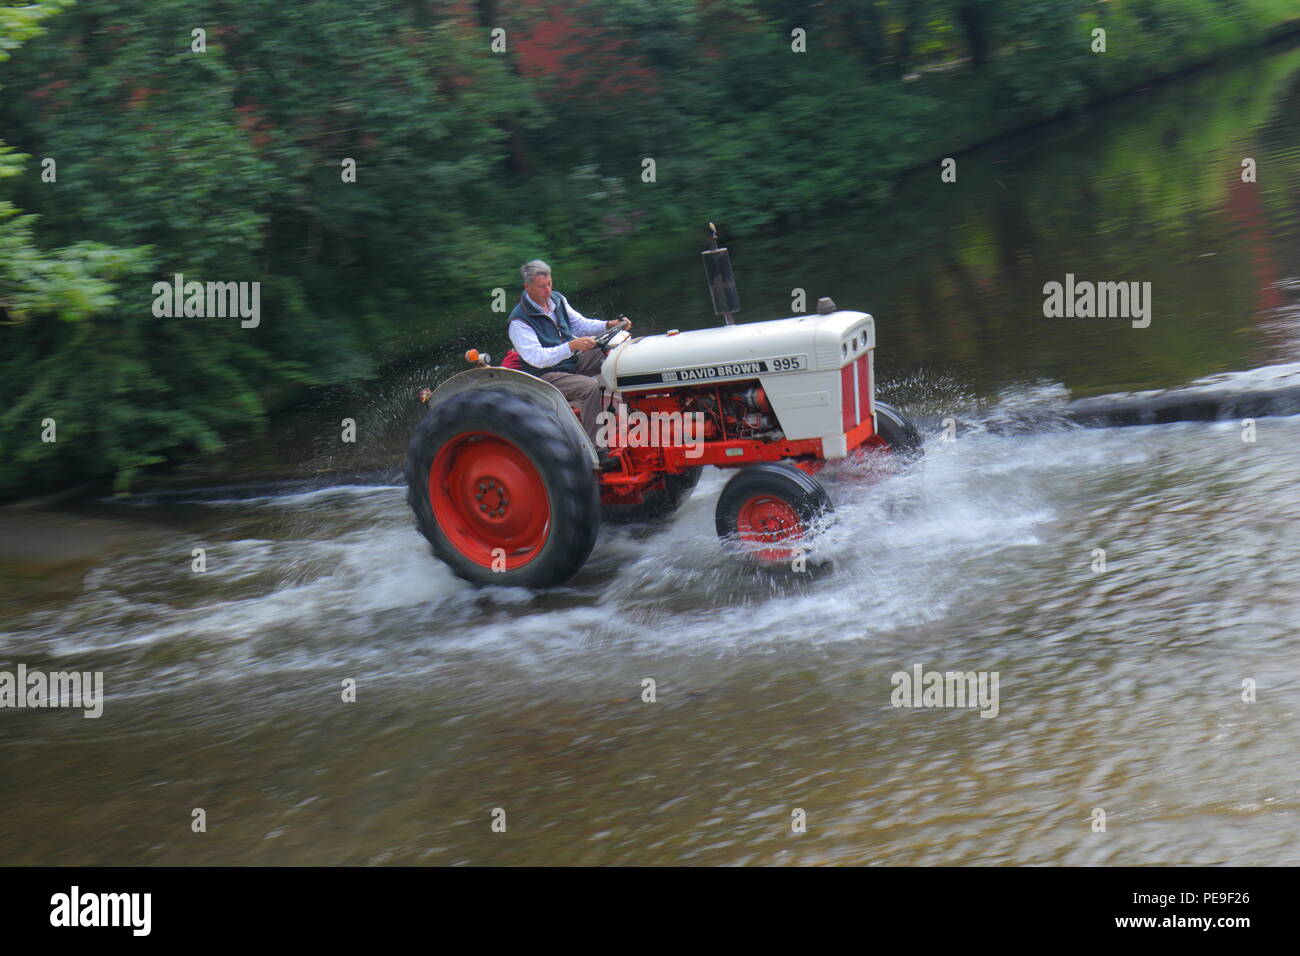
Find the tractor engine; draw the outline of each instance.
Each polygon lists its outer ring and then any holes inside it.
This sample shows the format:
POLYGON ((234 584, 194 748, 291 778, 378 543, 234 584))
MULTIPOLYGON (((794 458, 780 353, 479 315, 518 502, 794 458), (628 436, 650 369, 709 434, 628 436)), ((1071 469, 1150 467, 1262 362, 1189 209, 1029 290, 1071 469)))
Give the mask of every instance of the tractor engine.
POLYGON ((705 416, 705 439, 711 434, 721 438, 745 438, 755 440, 773 440, 783 437, 763 388, 755 383, 747 387, 717 387, 704 394, 689 397, 683 404, 687 410, 697 410, 705 416))
POLYGON ((632 393, 625 398, 630 408, 648 415, 669 413, 691 418, 699 426, 687 436, 705 442, 740 438, 758 441, 776 440, 783 437, 770 404, 763 389, 756 381, 717 386, 686 386, 671 390, 632 393))

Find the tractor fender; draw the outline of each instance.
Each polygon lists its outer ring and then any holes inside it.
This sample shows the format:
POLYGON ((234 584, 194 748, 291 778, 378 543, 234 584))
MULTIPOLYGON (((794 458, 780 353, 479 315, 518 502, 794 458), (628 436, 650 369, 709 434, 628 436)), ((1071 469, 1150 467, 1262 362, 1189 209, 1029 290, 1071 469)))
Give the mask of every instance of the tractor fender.
POLYGON ((444 382, 433 392, 428 401, 428 407, 432 408, 453 395, 475 388, 486 387, 498 388, 519 394, 552 411, 557 421, 580 441, 580 446, 588 451, 592 467, 596 468, 599 462, 598 453, 563 395, 552 385, 528 373, 500 367, 476 367, 453 376, 444 382))

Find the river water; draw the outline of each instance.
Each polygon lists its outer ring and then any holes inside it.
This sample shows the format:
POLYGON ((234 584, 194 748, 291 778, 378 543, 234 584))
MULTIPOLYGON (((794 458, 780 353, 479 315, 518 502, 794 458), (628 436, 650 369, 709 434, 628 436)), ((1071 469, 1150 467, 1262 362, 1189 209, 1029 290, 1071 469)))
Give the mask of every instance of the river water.
MULTIPOLYGON (((827 562, 793 578, 760 577, 721 553, 711 517, 725 474, 710 469, 681 511, 662 527, 604 529, 591 561, 567 587, 544 593, 468 587, 430 557, 394 484, 335 484, 291 495, 31 506, 2 512, 0 668, 103 671, 107 701, 98 721, 71 710, 0 710, 0 864, 992 864, 1300 864, 1300 583, 1300 417, 1259 419, 1252 443, 1238 421, 1092 430, 1053 418, 1067 396, 1179 385, 1201 376, 1300 360, 1300 55, 1292 45, 1224 70, 1198 73, 958 157, 958 183, 939 184, 937 168, 911 177, 890 209, 847 209, 789 226, 784 237, 731 240, 747 321, 788 314, 792 288, 877 315, 880 392, 926 424, 926 456, 918 463, 828 470, 837 519, 820 547, 827 562), (1041 285, 1065 277, 1152 282, 1153 322, 1143 330, 1122 319, 1044 319, 1041 285), (893 707, 893 674, 921 670, 997 672, 998 709, 893 707), (1043 425, 1015 433, 995 426, 1030 407, 1043 425), (1239 182, 1245 157, 1255 159, 1258 183, 1239 182), (206 549, 207 571, 191 571, 192 548, 206 549), (957 440, 945 441, 938 422, 954 418, 957 440), (506 832, 492 832, 493 809, 505 811, 506 832)), ((365 393, 297 414, 271 436, 230 450, 243 472, 283 475, 393 468, 413 421, 412 386, 454 371, 458 342, 365 393), (343 451, 327 430, 352 406, 363 438, 343 451)), ((570 295, 589 314, 625 309, 647 330, 710 323, 698 259, 691 255, 651 276, 570 295)), ((188 482, 214 484, 227 471, 209 464, 190 469, 188 482)))

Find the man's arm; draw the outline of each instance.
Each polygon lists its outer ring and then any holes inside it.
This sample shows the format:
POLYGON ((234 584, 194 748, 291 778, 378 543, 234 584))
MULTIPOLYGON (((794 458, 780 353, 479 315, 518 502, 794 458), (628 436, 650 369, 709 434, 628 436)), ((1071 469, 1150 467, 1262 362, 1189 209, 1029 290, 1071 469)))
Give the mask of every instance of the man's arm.
POLYGON ((533 329, 524 320, 516 319, 509 323, 508 332, 511 342, 525 362, 537 368, 545 369, 557 364, 573 354, 569 344, 565 343, 549 348, 541 346, 533 329))

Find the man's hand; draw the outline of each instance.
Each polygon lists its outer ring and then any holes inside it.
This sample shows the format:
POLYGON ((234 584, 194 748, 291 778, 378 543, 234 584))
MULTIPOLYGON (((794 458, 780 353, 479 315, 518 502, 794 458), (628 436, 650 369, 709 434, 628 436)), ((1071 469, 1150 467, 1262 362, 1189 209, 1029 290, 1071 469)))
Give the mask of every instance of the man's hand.
POLYGON ((632 320, 625 315, 620 315, 617 319, 606 321, 606 328, 612 328, 616 326, 621 326, 624 328, 632 328, 632 320))
POLYGON ((586 336, 588 337, 581 337, 570 340, 568 344, 572 352, 583 351, 589 350, 596 347, 596 342, 594 337, 586 336))

